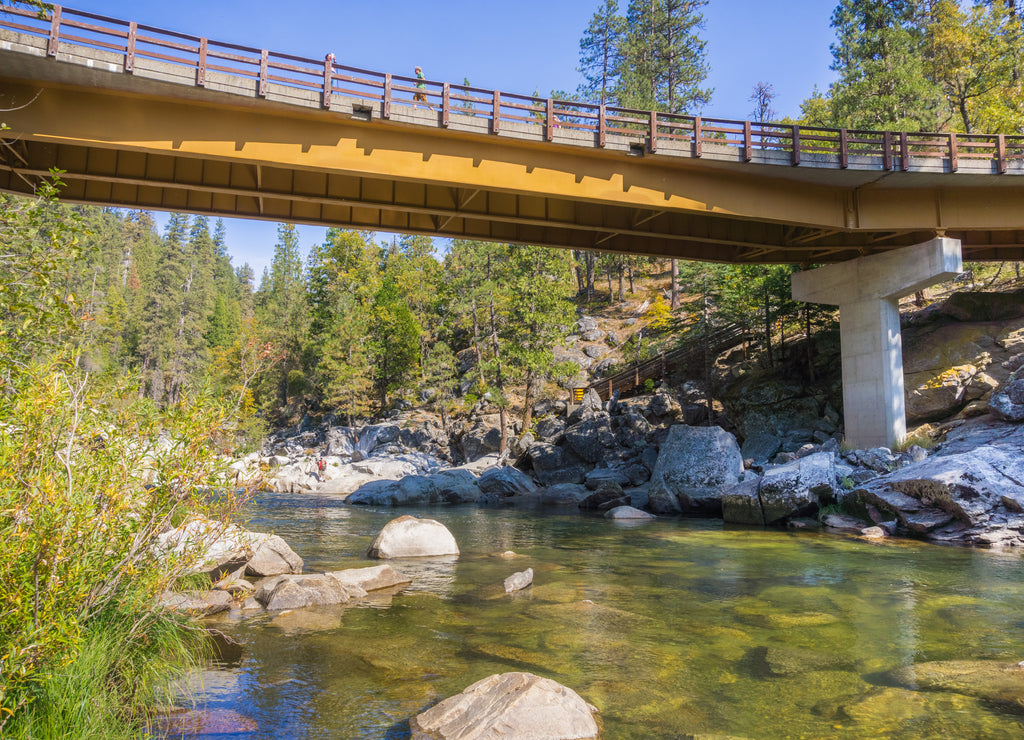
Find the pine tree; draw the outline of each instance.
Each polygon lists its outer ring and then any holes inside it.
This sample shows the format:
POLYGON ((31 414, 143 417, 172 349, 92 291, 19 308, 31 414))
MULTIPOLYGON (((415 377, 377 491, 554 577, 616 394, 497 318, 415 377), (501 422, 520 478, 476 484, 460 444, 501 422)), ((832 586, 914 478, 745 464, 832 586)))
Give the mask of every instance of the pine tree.
POLYGON ((899 130, 936 130, 940 121, 942 97, 939 87, 927 74, 925 52, 927 16, 923 0, 840 0, 832 15, 832 25, 838 38, 832 46, 833 61, 832 69, 839 73, 839 79, 831 85, 829 94, 833 126, 850 128, 887 128, 899 130))
POLYGON ((575 308, 571 301, 572 287, 571 261, 568 254, 560 250, 540 247, 509 245, 502 281, 507 289, 507 320, 504 324, 503 341, 509 366, 525 384, 524 395, 523 428, 530 429, 534 402, 544 380, 556 377, 567 378, 579 370, 574 364, 555 364, 553 349, 575 321, 575 308))
POLYGON ((587 99, 596 100, 601 104, 607 103, 622 71, 622 44, 626 29, 626 20, 618 14, 619 9, 617 0, 605 0, 592 18, 579 43, 579 71, 583 76, 585 81, 578 87, 578 92, 587 99))
POLYGON ((387 408, 389 395, 404 386, 418 368, 420 360, 420 328, 392 276, 386 275, 374 299, 368 326, 368 351, 374 371, 374 384, 382 411, 387 408))
POLYGON ((956 0, 934 0, 931 11, 931 21, 927 28, 929 73, 939 86, 947 104, 946 121, 952 128, 968 133, 986 129, 994 131, 1019 130, 1024 120, 1021 96, 1020 73, 1022 69, 1020 19, 1000 1, 965 9, 956 0))
POLYGON ((302 383, 302 352, 307 326, 306 297, 302 261, 298 241, 298 234, 293 224, 280 224, 278 228, 278 238, 270 268, 265 270, 256 299, 258 323, 264 327, 268 334, 267 338, 283 358, 277 369, 277 376, 272 393, 264 396, 264 403, 271 403, 275 400, 282 407, 287 405, 289 396, 289 376, 302 383))

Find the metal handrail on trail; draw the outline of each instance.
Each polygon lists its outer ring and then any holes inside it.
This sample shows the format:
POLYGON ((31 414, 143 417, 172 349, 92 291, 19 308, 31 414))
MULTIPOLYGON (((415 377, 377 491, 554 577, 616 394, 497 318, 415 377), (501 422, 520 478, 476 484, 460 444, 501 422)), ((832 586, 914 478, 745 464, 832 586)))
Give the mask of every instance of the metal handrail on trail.
POLYGON ((0 8, 0 27, 47 39, 47 55, 55 58, 65 42, 123 55, 124 72, 131 74, 139 57, 193 69, 196 87, 205 87, 208 70, 253 79, 258 97, 266 97, 269 82, 295 89, 318 92, 322 107, 329 110, 333 95, 352 96, 380 104, 380 117, 390 119, 392 104, 415 106, 417 93, 440 110, 440 125, 447 128, 453 114, 489 120, 491 134, 500 134, 505 123, 535 125, 545 140, 553 141, 557 129, 594 133, 593 146, 604 147, 610 134, 639 137, 649 153, 658 152, 662 145, 682 144, 664 152, 678 156, 703 157, 706 145, 737 150, 741 161, 752 162, 755 152, 785 152, 789 164, 798 166, 806 155, 833 154, 837 168, 875 168, 880 157, 883 170, 910 170, 912 157, 940 162, 944 172, 956 172, 962 160, 992 161, 995 173, 1006 174, 1010 162, 1024 162, 1024 135, 902 132, 841 129, 778 123, 709 118, 522 95, 372 71, 338 64, 331 53, 318 60, 208 39, 55 5, 49 15, 41 18, 32 10, 7 6, 0 8), (873 157, 870 163, 852 158, 862 156, 873 157))
POLYGON ((746 340, 749 334, 745 328, 738 324, 729 324, 706 333, 692 330, 684 338, 685 344, 671 351, 663 352, 652 358, 631 364, 626 368, 615 374, 595 381, 587 386, 573 389, 572 399, 573 403, 580 403, 587 390, 594 389, 603 401, 610 399, 617 390, 621 394, 639 387, 647 380, 662 379, 670 369, 684 364, 704 355, 714 356, 746 340))

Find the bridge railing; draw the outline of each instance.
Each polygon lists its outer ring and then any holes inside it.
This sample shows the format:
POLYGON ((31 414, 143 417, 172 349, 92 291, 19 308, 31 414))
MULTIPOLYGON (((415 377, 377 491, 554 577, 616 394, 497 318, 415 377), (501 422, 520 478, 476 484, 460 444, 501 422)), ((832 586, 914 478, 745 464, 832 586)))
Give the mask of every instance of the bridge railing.
POLYGON ((628 139, 630 146, 654 153, 660 150, 683 156, 702 157, 708 148, 735 153, 741 161, 752 161, 755 152, 782 154, 780 161, 799 166, 805 157, 824 154, 830 157, 816 160, 817 166, 862 167, 909 170, 913 158, 946 172, 956 172, 963 160, 992 162, 992 170, 1003 175, 1011 163, 1024 163, 1024 135, 902 132, 840 129, 779 123, 707 118, 524 95, 378 72, 339 64, 331 53, 321 60, 218 41, 55 5, 49 14, 40 18, 34 10, 9 6, 0 6, 0 28, 44 38, 48 55, 55 58, 66 43, 120 55, 126 73, 134 73, 137 59, 142 58, 189 69, 197 86, 204 87, 210 71, 252 80, 257 95, 266 97, 269 83, 317 95, 323 108, 330 108, 333 95, 339 95, 379 105, 382 118, 391 118, 392 105, 415 106, 419 94, 440 114, 440 126, 449 126, 453 114, 487 120, 491 134, 501 134, 507 125, 536 126, 539 137, 552 141, 559 130, 590 134, 594 138, 583 143, 604 147, 610 134, 628 139))

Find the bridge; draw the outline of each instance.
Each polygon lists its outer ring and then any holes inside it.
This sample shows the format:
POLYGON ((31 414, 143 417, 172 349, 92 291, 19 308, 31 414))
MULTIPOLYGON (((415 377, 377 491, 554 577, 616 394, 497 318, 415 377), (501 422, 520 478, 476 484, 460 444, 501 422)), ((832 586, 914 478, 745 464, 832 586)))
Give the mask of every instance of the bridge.
POLYGON ((840 305, 847 438, 858 445, 891 443, 904 434, 901 346, 896 302, 900 296, 960 271, 962 260, 1024 260, 1024 136, 860 131, 687 116, 528 96, 453 84, 380 73, 340 64, 331 54, 317 60, 252 48, 56 6, 45 18, 13 6, 0 9, 0 102, 9 130, 0 131, 0 191, 28 194, 54 168, 61 170, 66 201, 399 232, 734 263, 833 264, 795 276, 794 298, 840 305))

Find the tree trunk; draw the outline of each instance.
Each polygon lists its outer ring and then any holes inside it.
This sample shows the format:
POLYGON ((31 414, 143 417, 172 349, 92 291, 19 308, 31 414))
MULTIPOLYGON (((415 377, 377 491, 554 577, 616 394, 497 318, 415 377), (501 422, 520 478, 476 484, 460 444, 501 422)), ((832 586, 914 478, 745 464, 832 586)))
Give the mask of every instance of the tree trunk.
POLYGON ((767 286, 765 286, 763 296, 764 300, 765 322, 764 327, 765 333, 767 360, 767 365, 770 370, 773 366, 772 337, 772 327, 770 307, 770 295, 767 286))
POLYGON ((495 384, 501 397, 499 407, 499 422, 501 430, 501 438, 499 450, 499 454, 504 454, 507 448, 507 425, 506 402, 504 396, 503 378, 498 337, 495 306, 492 293, 489 302, 489 312, 491 332, 491 339, 495 362, 495 384))
POLYGON ((914 302, 915 306, 919 308, 923 307, 925 303, 925 296, 923 290, 915 291, 914 302))
POLYGON ((524 397, 523 430, 525 432, 529 431, 532 421, 532 409, 535 386, 535 372, 531 369, 526 371, 524 397))
POLYGON ((670 308, 674 311, 678 309, 680 305, 678 278, 678 261, 675 259, 671 259, 671 280, 670 291, 671 295, 670 308))
POLYGON ((632 263, 628 267, 628 272, 629 288, 630 294, 635 294, 634 277, 634 269, 632 263))
POLYGON ((610 263, 606 271, 606 275, 608 284, 609 304, 610 306, 614 301, 614 295, 612 277, 613 279, 613 269, 610 263))
POLYGON ((595 295, 595 275, 596 257, 593 252, 587 251, 584 252, 586 269, 586 299, 587 303, 593 302, 595 295))
POLYGON ((804 309, 805 327, 806 356, 809 382, 813 383, 816 381, 813 360, 812 330, 811 319, 811 314, 809 305, 805 304, 804 309))
POLYGON ((618 268, 618 299, 620 303, 625 301, 624 283, 625 273, 624 266, 620 261, 618 268))
POLYGON ((585 295, 586 287, 585 277, 583 265, 581 263, 583 260, 583 253, 579 250, 573 250, 573 255, 576 261, 574 268, 578 288, 577 293, 581 296, 585 295))

